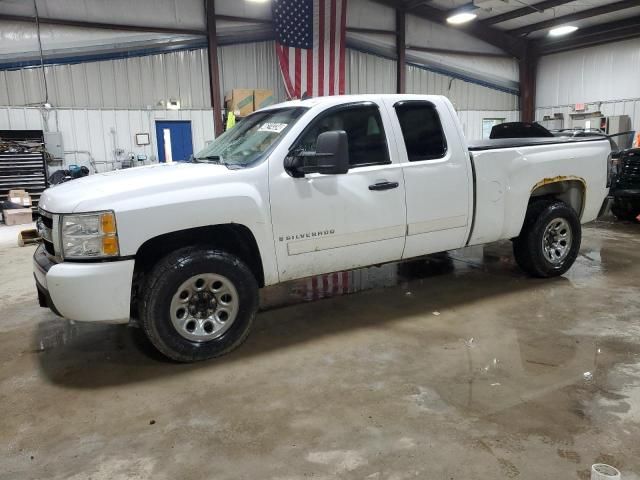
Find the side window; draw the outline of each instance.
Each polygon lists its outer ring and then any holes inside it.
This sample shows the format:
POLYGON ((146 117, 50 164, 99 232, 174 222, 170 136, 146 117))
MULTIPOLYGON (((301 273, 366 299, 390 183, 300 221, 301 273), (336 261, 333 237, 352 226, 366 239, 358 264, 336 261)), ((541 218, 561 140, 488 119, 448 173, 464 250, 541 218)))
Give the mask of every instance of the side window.
POLYGON ((360 106, 350 106, 336 110, 332 110, 312 122, 298 142, 296 147, 308 152, 315 152, 317 136, 325 131, 342 130, 347 132, 351 167, 390 163, 386 139, 378 107, 374 105, 364 105, 360 106))
POLYGON ((396 104, 395 108, 401 128, 409 160, 410 162, 441 158, 446 154, 447 148, 446 140, 436 108, 431 103, 419 101, 414 103, 410 101, 396 104))

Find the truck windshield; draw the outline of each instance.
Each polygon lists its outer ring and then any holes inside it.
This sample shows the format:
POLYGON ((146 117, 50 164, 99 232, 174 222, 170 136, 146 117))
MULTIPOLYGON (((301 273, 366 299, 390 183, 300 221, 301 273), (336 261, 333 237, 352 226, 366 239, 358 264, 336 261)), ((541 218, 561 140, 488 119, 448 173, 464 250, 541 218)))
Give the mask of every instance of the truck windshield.
POLYGON ((236 166, 241 167, 246 166, 256 161, 288 131, 307 108, 295 107, 270 110, 255 113, 242 120, 232 128, 226 131, 194 156, 194 162, 203 163, 221 163, 228 166, 236 166))

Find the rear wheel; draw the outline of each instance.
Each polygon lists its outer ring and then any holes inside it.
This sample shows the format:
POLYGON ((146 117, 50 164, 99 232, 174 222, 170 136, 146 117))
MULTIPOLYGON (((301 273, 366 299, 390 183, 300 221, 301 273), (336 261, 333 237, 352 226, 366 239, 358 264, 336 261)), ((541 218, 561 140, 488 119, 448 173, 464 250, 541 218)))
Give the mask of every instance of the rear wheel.
POLYGON ((149 275, 143 295, 140 314, 142 327, 152 344, 164 355, 176 361, 187 362, 209 359, 229 352, 241 344, 247 337, 258 306, 258 289, 256 280, 249 268, 238 258, 225 252, 201 248, 189 247, 170 254, 158 262, 149 275))
POLYGON ((517 263, 527 273, 536 277, 550 277, 562 275, 571 267, 577 257, 581 241, 581 227, 580 222, 574 210, 563 202, 555 200, 539 200, 530 204, 521 233, 513 242, 514 254, 517 263))

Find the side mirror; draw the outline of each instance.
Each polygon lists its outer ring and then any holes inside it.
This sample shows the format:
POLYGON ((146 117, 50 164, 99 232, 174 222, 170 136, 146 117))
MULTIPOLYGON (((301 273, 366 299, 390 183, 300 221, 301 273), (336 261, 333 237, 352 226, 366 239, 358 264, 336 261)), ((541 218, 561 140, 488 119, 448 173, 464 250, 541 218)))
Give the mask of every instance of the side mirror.
POLYGON ((344 174, 348 172, 349 168, 349 161, 348 138, 345 130, 337 130, 324 132, 317 137, 315 152, 303 152, 295 153, 285 159, 285 169, 294 177, 301 177, 308 173, 337 174, 344 174))

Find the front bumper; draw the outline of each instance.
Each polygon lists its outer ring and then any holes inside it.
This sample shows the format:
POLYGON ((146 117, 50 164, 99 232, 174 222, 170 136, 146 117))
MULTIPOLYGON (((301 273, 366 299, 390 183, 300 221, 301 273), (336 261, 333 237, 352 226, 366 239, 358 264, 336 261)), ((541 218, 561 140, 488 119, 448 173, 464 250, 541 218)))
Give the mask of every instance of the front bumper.
POLYGON ((85 263, 73 262, 56 263, 46 252, 41 244, 34 254, 33 266, 40 305, 50 308, 54 313, 71 320, 92 322, 129 323, 132 280, 135 260, 127 260, 104 262, 89 262, 85 263))

